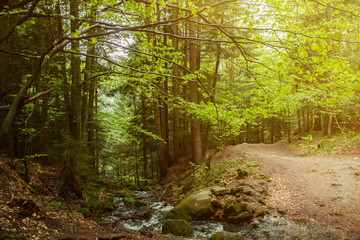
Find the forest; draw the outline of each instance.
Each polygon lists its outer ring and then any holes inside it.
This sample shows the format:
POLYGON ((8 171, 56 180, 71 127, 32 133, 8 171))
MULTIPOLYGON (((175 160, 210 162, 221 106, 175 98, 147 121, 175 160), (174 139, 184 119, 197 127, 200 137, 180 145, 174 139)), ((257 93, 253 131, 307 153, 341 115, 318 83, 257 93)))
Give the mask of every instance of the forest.
POLYGON ((53 166, 61 172, 63 193, 81 198, 83 182, 100 179, 126 185, 144 186, 156 183, 167 177, 170 168, 185 162, 193 169, 204 164, 210 168, 213 156, 227 146, 248 143, 272 144, 282 140, 289 142, 299 139, 311 140, 315 136, 355 136, 359 134, 360 102, 359 64, 360 36, 360 3, 354 0, 108 0, 1 0, 0 5, 0 120, 0 155, 23 165, 22 180, 30 182, 29 168, 45 164, 53 166))
POLYGON ((73 1, 7 0, 0 4, 1 43, 1 143, 2 153, 26 162, 39 158, 85 173, 142 185, 163 178, 168 168, 184 157, 196 164, 208 159, 212 149, 220 149, 227 145, 243 143, 273 143, 283 139, 291 140, 294 135, 306 136, 316 131, 328 136, 335 134, 356 134, 358 130, 359 110, 359 92, 357 53, 359 45, 359 2, 350 0, 344 1, 279 1, 275 0, 223 1, 130 0, 117 2, 112 0, 73 1))

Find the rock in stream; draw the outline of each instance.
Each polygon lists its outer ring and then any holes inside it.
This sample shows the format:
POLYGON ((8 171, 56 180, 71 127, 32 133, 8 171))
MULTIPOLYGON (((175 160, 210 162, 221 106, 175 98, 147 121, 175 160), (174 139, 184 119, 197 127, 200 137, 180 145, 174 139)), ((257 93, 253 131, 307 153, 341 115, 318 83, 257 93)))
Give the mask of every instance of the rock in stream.
MULTIPOLYGON (((191 214, 191 219, 188 219, 193 231, 191 235, 188 231, 185 236, 200 238, 210 238, 213 233, 223 231, 241 234, 246 240, 265 240, 292 239, 311 240, 315 239, 322 240, 334 240, 347 239, 344 234, 323 226, 314 221, 294 221, 278 216, 266 216, 260 220, 250 221, 250 224, 227 222, 218 222, 201 219, 203 220, 194 220, 194 214, 191 214)), ((103 220, 111 223, 114 232, 121 233, 133 233, 140 232, 143 236, 151 237, 162 232, 162 226, 165 220, 163 216, 170 211, 173 213, 175 208, 165 201, 160 200, 154 196, 149 192, 134 192, 135 197, 141 198, 148 205, 141 207, 135 207, 124 202, 124 198, 114 198, 117 203, 117 208, 111 216, 104 217, 103 220)), ((208 206, 210 203, 209 209, 213 209, 210 200, 211 192, 207 191, 200 197, 208 206)), ((216 239, 222 236, 227 236, 227 234, 218 234, 216 239)), ((240 205, 241 209, 246 207, 240 205)), ((191 195, 189 198, 192 199, 191 195)))

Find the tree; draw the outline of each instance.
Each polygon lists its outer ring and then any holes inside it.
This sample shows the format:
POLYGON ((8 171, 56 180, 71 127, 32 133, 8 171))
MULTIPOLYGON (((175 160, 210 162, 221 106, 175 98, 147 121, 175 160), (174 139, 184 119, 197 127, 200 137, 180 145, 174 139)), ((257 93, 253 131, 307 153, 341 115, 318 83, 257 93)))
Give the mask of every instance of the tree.
POLYGON ((192 151, 192 161, 198 164, 202 162, 202 150, 245 142, 273 142, 286 138, 290 140, 294 133, 309 135, 314 130, 321 131, 329 135, 358 129, 357 123, 360 115, 357 104, 359 100, 358 67, 358 18, 359 4, 354 1, 284 1, 274 0, 242 2, 234 0, 216 1, 127 1, 116 3, 112 1, 61 1, 24 0, 20 1, 5 1, 0 4, 1 18, 0 39, 1 115, 2 123, 0 133, 2 150, 22 157, 34 153, 47 152, 57 159, 70 159, 69 165, 86 175, 84 164, 97 170, 91 173, 111 177, 116 176, 139 183, 153 175, 156 179, 158 170, 161 178, 165 177, 169 166, 192 151), (26 99, 40 95, 30 103, 26 99), (110 107, 120 106, 115 113, 110 107), (82 150, 74 152, 74 146, 82 150), (33 43, 42 43, 40 47, 33 43))

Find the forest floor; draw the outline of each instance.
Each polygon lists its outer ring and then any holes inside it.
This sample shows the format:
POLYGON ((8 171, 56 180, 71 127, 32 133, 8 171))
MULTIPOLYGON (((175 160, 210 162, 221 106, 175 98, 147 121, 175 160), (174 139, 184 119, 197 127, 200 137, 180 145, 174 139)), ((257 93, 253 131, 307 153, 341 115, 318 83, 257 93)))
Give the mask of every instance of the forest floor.
MULTIPOLYGON (((221 175, 223 185, 229 187, 236 182, 236 170, 239 166, 227 167, 234 164, 239 159, 246 161, 253 158, 249 165, 252 170, 256 161, 258 175, 263 173, 270 178, 268 196, 266 200, 267 207, 273 210, 272 214, 278 214, 277 210, 287 210, 285 217, 299 221, 313 219, 324 225, 332 227, 346 233, 356 239, 360 239, 360 153, 360 144, 356 144, 352 141, 351 151, 339 150, 335 151, 314 151, 318 143, 309 149, 284 142, 272 144, 243 144, 227 147, 213 157, 212 164, 215 171, 217 166, 225 166, 220 173, 214 175, 214 180, 218 180, 221 175)), ((0 239, 116 239, 147 239, 144 237, 136 235, 113 234, 108 227, 101 227, 97 223, 84 218, 80 212, 82 201, 65 201, 59 198, 58 187, 58 172, 53 168, 44 166, 40 172, 35 166, 31 166, 30 171, 32 180, 29 186, 21 178, 22 164, 0 156, 0 239)), ((173 174, 173 179, 169 176, 166 182, 169 186, 177 181, 183 194, 196 190, 193 185, 185 186, 183 182, 179 181, 179 174, 173 174)), ((186 172, 183 178, 191 181, 189 167, 184 161, 182 170, 186 172)), ((104 192, 99 192, 99 199, 103 198, 104 192)), ((166 184, 159 191, 164 192, 166 184)), ((181 163, 173 168, 181 168, 181 163)), ((197 188, 203 187, 201 182, 197 188)), ((178 188, 174 187, 174 192, 178 188)), ((157 239, 161 239, 160 235, 157 239)))
POLYGON ((267 205, 275 209, 287 209, 286 217, 297 219, 313 219, 322 224, 333 227, 349 234, 355 237, 354 239, 360 239, 360 203, 359 199, 360 193, 360 152, 354 151, 352 153, 322 154, 314 156, 306 156, 303 148, 283 142, 273 144, 242 144, 225 148, 221 153, 229 158, 246 155, 248 157, 258 159, 261 171, 268 175, 271 181, 269 188, 269 197, 267 200, 267 205))

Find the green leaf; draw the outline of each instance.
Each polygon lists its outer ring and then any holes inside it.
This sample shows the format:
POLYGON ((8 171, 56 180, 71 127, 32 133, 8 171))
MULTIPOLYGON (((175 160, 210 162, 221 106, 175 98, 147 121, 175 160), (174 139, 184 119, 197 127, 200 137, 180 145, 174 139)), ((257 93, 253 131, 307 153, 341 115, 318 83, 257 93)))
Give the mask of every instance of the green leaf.
POLYGON ((98 42, 97 38, 92 38, 91 41, 92 44, 96 44, 98 42))
POLYGON ((315 51, 319 49, 319 47, 316 43, 312 43, 311 45, 311 49, 315 51))

